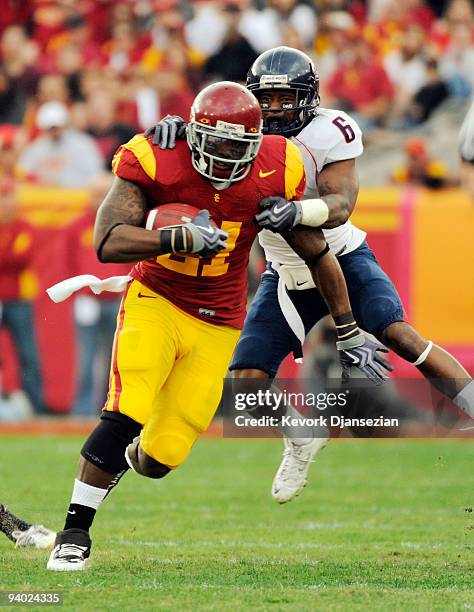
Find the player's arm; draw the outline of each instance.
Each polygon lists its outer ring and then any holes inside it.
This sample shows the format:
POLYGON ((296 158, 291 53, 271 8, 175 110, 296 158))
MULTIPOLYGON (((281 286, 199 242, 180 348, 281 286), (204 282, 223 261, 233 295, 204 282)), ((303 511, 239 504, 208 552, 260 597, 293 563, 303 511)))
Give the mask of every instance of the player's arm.
POLYGON ((259 225, 280 233, 296 253, 307 265, 314 281, 327 305, 329 311, 335 322, 338 338, 337 347, 341 354, 340 361, 346 376, 353 364, 362 370, 370 379, 378 384, 388 378, 384 370, 392 370, 390 364, 380 355, 380 351, 387 352, 385 348, 371 341, 360 331, 352 313, 346 282, 338 260, 330 250, 321 228, 317 227, 308 227, 292 222, 285 227, 285 218, 288 212, 293 210, 294 201, 289 198, 301 196, 304 186, 304 168, 300 153, 293 144, 287 145, 291 154, 286 157, 287 166, 285 198, 276 196, 266 198, 260 203, 264 211, 255 216, 259 225))
POLYGON ((326 207, 327 205, 328 213, 327 221, 321 226, 326 229, 334 228, 344 223, 348 220, 354 209, 359 191, 359 181, 356 169, 355 159, 350 159, 331 163, 325 166, 319 175, 317 184, 318 184, 319 197, 326 207))
MULTIPOLYGON (((359 190, 359 182, 356 170, 355 159, 363 153, 362 133, 356 122, 342 112, 325 127, 325 136, 331 144, 327 154, 328 161, 316 178, 318 196, 300 200, 296 199, 285 210, 286 219, 278 219, 280 232, 286 223, 286 230, 299 224, 314 227, 321 227, 327 229, 334 228, 346 222, 354 210, 359 190)), ((276 205, 277 211, 281 211, 281 205, 276 205)), ((268 210, 268 217, 272 216, 272 211, 268 210)), ((307 145, 311 151, 311 142, 307 145)))
POLYGON ((161 241, 161 231, 151 232, 143 229, 146 211, 146 199, 140 187, 129 181, 116 177, 110 190, 98 210, 94 230, 94 245, 100 262, 136 262, 148 258, 155 257, 163 253, 161 241))
POLYGON ((372 341, 364 335, 358 327, 352 312, 345 280, 341 267, 336 257, 330 251, 321 228, 314 228, 298 226, 282 235, 295 252, 304 260, 310 271, 313 279, 328 307, 330 313, 335 323, 338 339, 336 345, 340 353, 340 359, 344 377, 349 378, 350 369, 354 366, 358 368, 375 383, 380 384, 389 377, 385 372, 393 370, 392 366, 387 362, 381 353, 389 352, 386 348, 379 344, 372 341))
POLYGON ((141 188, 132 182, 116 177, 110 190, 98 210, 94 230, 94 246, 100 261, 106 263, 132 263, 170 253, 195 253, 205 257, 214 255, 227 246, 224 241, 227 236, 222 230, 214 229, 209 222, 209 212, 203 211, 188 224, 150 231, 143 227, 147 209, 146 198, 141 188))
POLYGON ((336 227, 346 222, 354 209, 359 189, 359 182, 355 165, 355 159, 332 162, 324 167, 318 178, 318 184, 319 198, 305 198, 289 201, 287 205, 283 198, 267 198, 260 203, 264 209, 258 218, 260 225, 274 231, 282 232, 298 225, 328 229, 336 227))
POLYGON ((329 249, 325 238, 321 229, 299 226, 282 234, 286 241, 296 253, 307 264, 315 283, 322 295, 332 316, 336 320, 339 316, 351 312, 351 308, 344 276, 337 259, 329 249))
POLYGON ((355 320, 351 308, 345 279, 338 260, 330 251, 321 228, 298 226, 290 231, 283 233, 283 237, 298 255, 304 260, 310 271, 313 279, 327 305, 335 323, 338 339, 336 346, 340 352, 340 360, 345 378, 349 377, 350 367, 356 366, 378 385, 388 378, 386 371, 393 370, 392 366, 385 360, 381 353, 388 352, 383 346, 373 342, 362 333, 355 320))
MULTIPOLYGON (((304 192, 305 186, 305 176, 303 159, 299 150, 291 141, 286 141, 285 150, 285 197, 279 196, 272 196, 265 198, 259 203, 264 211, 256 215, 256 222, 262 227, 281 234, 295 252, 306 264, 310 270, 314 281, 321 293, 333 318, 351 313, 351 309, 345 279, 336 257, 330 252, 325 238, 321 229, 317 227, 305 227, 309 224, 302 224, 303 206, 307 201, 299 201, 304 192)), ((357 327, 354 320, 354 329, 358 332, 357 327)))

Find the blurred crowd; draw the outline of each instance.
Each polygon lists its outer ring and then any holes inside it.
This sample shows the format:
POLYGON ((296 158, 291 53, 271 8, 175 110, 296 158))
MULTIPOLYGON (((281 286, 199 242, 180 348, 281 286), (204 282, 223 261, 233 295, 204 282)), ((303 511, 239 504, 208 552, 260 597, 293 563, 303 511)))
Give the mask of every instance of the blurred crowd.
POLYGON ((471 0, 253 0, 29 0, 4 0, 0 14, 0 123, 19 127, 15 140, 20 152, 16 172, 29 180, 68 187, 85 186, 109 166, 116 147, 136 132, 145 129, 168 113, 187 117, 195 92, 210 81, 224 79, 244 81, 249 65, 263 50, 280 45, 289 45, 303 50, 313 57, 320 76, 322 105, 349 111, 369 138, 374 129, 408 130, 426 122, 439 106, 451 99, 468 100, 474 90, 474 5, 471 0))
POLYGON ((29 139, 45 128, 37 113, 42 104, 53 101, 67 108, 69 125, 94 137, 104 160, 108 163, 113 146, 131 131, 145 128, 167 113, 186 115, 196 89, 213 79, 244 80, 249 66, 261 51, 283 44, 299 48, 312 56, 321 76, 322 104, 353 112, 365 130, 382 125, 403 129, 424 121, 448 97, 469 98, 474 86, 474 9, 471 0, 314 0, 194 0, 15 0, 4 0, 0 17, 0 122, 25 126, 29 139))
MULTIPOLYGON (((469 0, 138 0, 2 0, 0 10, 0 323, 9 329, 17 348, 25 391, 37 412, 44 406, 31 303, 35 293, 28 282, 28 267, 32 257, 30 230, 15 208, 18 181, 65 188, 90 188, 91 208, 67 233, 71 253, 70 275, 88 272, 100 274, 93 263, 92 234, 94 211, 109 184, 111 158, 119 145, 168 114, 187 116, 195 93, 210 81, 225 79, 243 81, 252 62, 263 50, 283 44, 301 49, 313 58, 321 78, 321 105, 345 110, 355 117, 366 135, 381 130, 408 131, 425 123, 439 106, 452 99, 467 101, 474 91, 474 4, 469 0)), ((82 414, 98 406, 91 394, 94 388, 103 394, 106 366, 101 382, 92 384, 99 334, 103 334, 104 364, 109 356, 117 303, 115 299, 101 300, 83 297, 77 300, 75 314, 79 351, 75 411, 82 414)), ((398 183, 413 182, 435 187, 451 184, 440 161, 431 159, 425 142, 416 139, 406 143, 406 165, 394 169, 391 180, 398 183)))

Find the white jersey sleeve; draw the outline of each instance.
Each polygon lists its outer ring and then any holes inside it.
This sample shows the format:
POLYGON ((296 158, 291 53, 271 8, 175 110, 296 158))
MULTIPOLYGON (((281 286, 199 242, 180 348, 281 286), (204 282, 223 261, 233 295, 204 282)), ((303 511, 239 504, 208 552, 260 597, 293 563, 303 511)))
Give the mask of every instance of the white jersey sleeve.
POLYGON ((463 160, 467 162, 474 163, 474 98, 461 128, 460 135, 460 153, 463 160))
MULTIPOLYGON (((315 197, 319 196, 317 185, 318 175, 326 165, 334 162, 355 159, 363 153, 362 133, 355 120, 342 111, 320 108, 316 116, 293 140, 300 150, 304 162, 306 178, 306 186, 305 197, 315 197)), ((282 237, 267 230, 262 230, 259 235, 259 241, 265 252, 267 261, 294 266, 300 266, 304 264, 282 237)), ((332 251, 336 254, 347 253, 359 247, 367 234, 348 221, 342 225, 333 229, 323 230, 327 241, 332 251)))
POLYGON ((318 175, 326 165, 334 162, 358 158, 363 153, 362 133, 355 120, 342 111, 320 108, 316 116, 293 140, 300 149, 304 160, 307 186, 306 195, 310 197, 317 195, 317 179, 318 175))

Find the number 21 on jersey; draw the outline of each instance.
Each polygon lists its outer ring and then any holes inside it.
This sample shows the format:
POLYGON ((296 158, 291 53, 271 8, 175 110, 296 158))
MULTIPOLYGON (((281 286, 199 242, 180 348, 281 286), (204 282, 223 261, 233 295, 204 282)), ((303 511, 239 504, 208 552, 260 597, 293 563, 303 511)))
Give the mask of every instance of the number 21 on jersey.
POLYGON ((183 274, 190 276, 219 276, 223 275, 227 272, 229 265, 228 257, 234 249, 241 230, 242 222, 223 221, 220 228, 228 233, 227 248, 216 255, 211 259, 210 263, 203 263, 204 260, 196 256, 191 256, 174 254, 158 256, 156 260, 159 264, 168 269, 183 274))

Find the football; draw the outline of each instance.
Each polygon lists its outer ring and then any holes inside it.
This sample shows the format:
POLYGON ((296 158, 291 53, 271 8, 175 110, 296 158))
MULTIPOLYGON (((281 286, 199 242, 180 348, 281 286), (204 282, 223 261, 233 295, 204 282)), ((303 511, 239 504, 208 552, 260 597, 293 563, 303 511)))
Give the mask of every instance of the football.
MULTIPOLYGON (((149 230, 154 230, 173 225, 179 225, 190 222, 201 210, 193 206, 183 203, 170 203, 160 205, 150 210, 147 215, 145 228, 149 230)), ((215 224, 211 221, 214 226, 215 224)))

